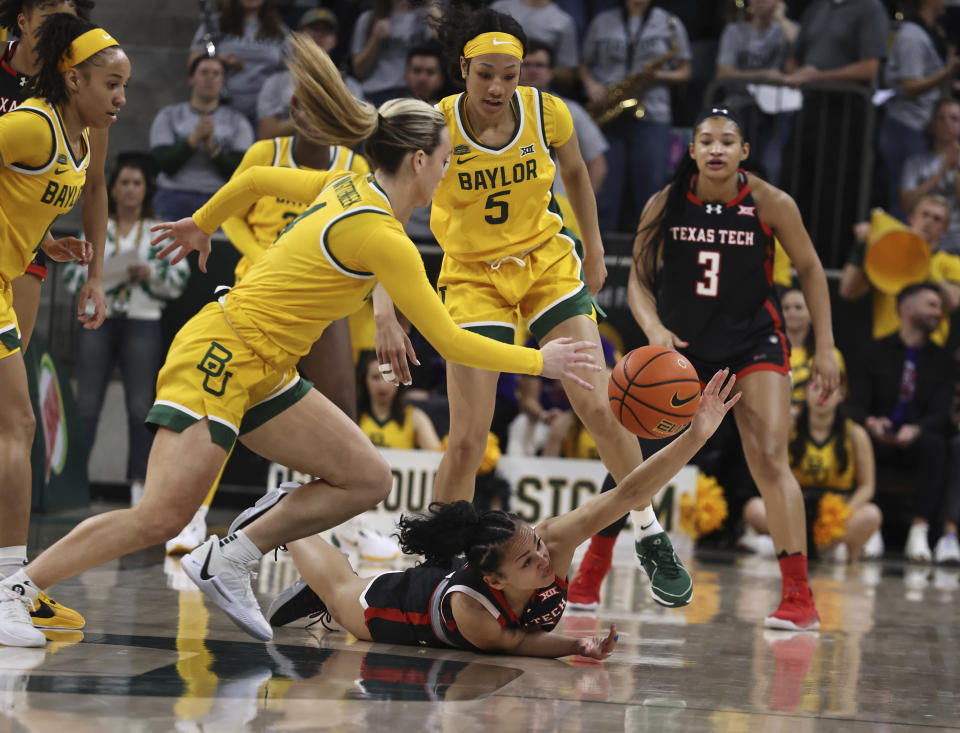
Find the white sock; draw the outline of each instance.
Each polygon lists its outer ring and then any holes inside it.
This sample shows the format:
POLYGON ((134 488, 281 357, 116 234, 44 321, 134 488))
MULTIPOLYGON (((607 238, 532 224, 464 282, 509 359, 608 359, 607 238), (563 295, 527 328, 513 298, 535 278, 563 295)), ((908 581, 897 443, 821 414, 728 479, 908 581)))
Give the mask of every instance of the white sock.
POLYGON ((245 566, 260 559, 263 555, 256 546, 245 534, 242 529, 224 538, 219 541, 221 553, 225 558, 237 563, 245 566))
POLYGON ((195 515, 194 519, 197 520, 204 521, 208 513, 209 507, 208 505, 201 505, 198 509, 195 515))
POLYGON ((639 541, 646 537, 661 533, 663 530, 650 504, 648 506, 641 510, 631 510, 630 514, 636 540, 639 541))
POLYGON ((22 568, 0 582, 1 585, 14 590, 29 599, 32 606, 36 601, 41 589, 36 587, 22 568))
POLYGON ((0 548, 0 579, 4 578, 14 573, 27 563, 26 550, 26 545, 4 547, 0 548))

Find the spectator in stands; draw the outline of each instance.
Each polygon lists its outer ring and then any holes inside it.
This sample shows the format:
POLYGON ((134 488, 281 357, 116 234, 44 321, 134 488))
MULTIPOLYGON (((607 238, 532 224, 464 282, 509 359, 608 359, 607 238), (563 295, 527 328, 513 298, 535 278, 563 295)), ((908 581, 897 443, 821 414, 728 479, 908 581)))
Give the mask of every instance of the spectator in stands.
POLYGON ((228 180, 242 158, 244 152, 254 141, 253 128, 241 113, 220 103, 220 95, 224 82, 225 66, 221 59, 200 56, 195 59, 189 70, 189 82, 192 90, 190 100, 165 107, 155 117, 150 130, 150 147, 153 158, 160 172, 154 204, 160 219, 172 221, 191 215, 228 180))
POLYGON ((782 180, 787 191, 793 195, 809 227, 811 237, 826 267, 838 267, 845 257, 844 238, 858 217, 859 193, 862 182, 862 135, 867 115, 872 114, 870 89, 878 75, 881 59, 885 56, 888 27, 887 13, 879 0, 814 0, 803 14, 798 35, 786 67, 785 83, 798 87, 813 82, 852 82, 863 86, 864 94, 805 88, 802 113, 796 114, 782 180))
MULTIPOLYGON (((790 347, 790 363, 793 388, 791 403, 795 414, 806 403, 812 362, 815 350, 815 340, 812 325, 812 319, 801 288, 796 284, 792 284, 780 295, 784 326, 790 347)), ((841 370, 845 374, 845 363, 841 352, 834 346, 834 352, 841 370)))
MULTIPOLYGON (((294 126, 290 116, 290 103, 294 91, 293 76, 289 70, 285 69, 268 77, 264 82, 257 99, 257 139, 265 139, 288 136, 294 134, 294 126)), ((338 43, 339 22, 335 14, 328 9, 320 8, 306 11, 299 20, 298 30, 308 35, 318 46, 329 54, 333 53, 338 43)), ((363 100, 363 94, 360 82, 344 73, 344 80, 353 95, 363 100)))
POLYGON ((602 127, 610 147, 607 157, 608 171, 598 198, 598 216, 601 231, 619 230, 622 220, 626 230, 632 231, 649 197, 663 186, 666 180, 670 154, 672 117, 669 85, 684 83, 690 79, 692 54, 685 28, 678 18, 660 7, 652 7, 649 0, 621 0, 621 7, 597 14, 589 25, 584 41, 580 76, 593 109, 604 108, 612 102, 611 87, 632 78, 637 81, 644 117, 638 118, 630 112, 602 127), (628 204, 621 213, 622 199, 627 191, 631 192, 628 204))
MULTIPOLYGON (((939 346, 945 346, 949 334, 950 314, 960 306, 960 256, 941 250, 940 245, 948 229, 951 215, 949 206, 943 196, 927 195, 920 199, 914 207, 908 220, 911 229, 928 243, 932 252, 927 280, 935 285, 940 291, 943 308, 943 315, 937 328, 931 336, 932 341, 939 346)), ((901 326, 896 297, 871 287, 863 266, 870 227, 869 222, 860 222, 855 227, 857 243, 851 251, 851 258, 844 267, 838 293, 846 299, 855 301, 873 289, 873 338, 877 339, 886 337, 896 332, 901 326)))
POLYGON ((760 77, 779 84, 783 78, 783 67, 791 46, 798 34, 798 26, 786 17, 784 0, 751 0, 748 4, 749 20, 727 24, 720 38, 716 74, 716 78, 731 80, 724 105, 736 110, 745 128, 745 138, 751 141, 750 163, 761 168, 763 177, 778 186, 789 117, 786 113, 770 114, 763 112, 748 91, 734 80, 760 77))
POLYGON ((939 242, 940 249, 960 256, 960 178, 956 174, 960 164, 960 102, 949 98, 943 98, 937 102, 933 115, 933 147, 931 151, 912 156, 905 161, 900 184, 900 203, 904 211, 912 211, 919 200, 930 194, 940 195, 950 206, 950 225, 946 235, 939 242))
POLYGON ((222 12, 213 14, 210 28, 204 22, 197 30, 192 41, 188 63, 192 69, 197 58, 210 55, 206 40, 210 36, 218 55, 223 61, 227 75, 225 88, 232 106, 246 117, 252 126, 256 124, 258 94, 265 80, 272 74, 284 69, 285 39, 288 32, 275 8, 275 0, 221 0, 222 12))
MULTIPOLYGON (((404 77, 406 88, 405 95, 434 104, 438 103, 443 96, 448 85, 444 69, 443 50, 439 42, 432 40, 411 49, 408 55, 404 77)), ((406 234, 415 242, 435 244, 436 241, 430 228, 430 219, 432 208, 429 204, 425 207, 415 207, 405 227, 406 234)))
POLYGON ((519 22, 529 40, 537 40, 548 46, 552 54, 555 65, 554 73, 557 83, 569 92, 577 80, 577 71, 580 63, 579 40, 576 26, 573 18, 552 0, 495 0, 491 5, 491 9, 510 15, 519 22))
POLYGON ((385 448, 406 449, 440 450, 440 441, 431 420, 425 412, 407 403, 404 395, 404 391, 395 380, 387 382, 383 378, 375 352, 366 352, 358 362, 357 376, 358 394, 358 424, 374 445, 385 448))
MULTIPOLYGON (((805 398, 792 429, 788 447, 791 469, 803 492, 810 546, 820 557, 829 557, 839 562, 857 561, 869 543, 879 543, 880 552, 872 551, 868 555, 875 558, 882 554, 882 540, 878 532, 882 521, 882 514, 874 502, 876 466, 870 437, 864 428, 846 416, 842 403, 846 395, 846 387, 842 386, 823 401, 817 383, 809 383, 804 390, 805 398), (846 520, 842 537, 829 543, 817 544, 816 522, 821 499, 827 492, 841 495, 851 513, 846 520)), ((769 535, 765 508, 761 497, 755 496, 746 503, 743 514, 747 525, 758 535, 769 535)))
POLYGON ((907 559, 918 562, 960 560, 960 554, 955 557, 957 524, 943 515, 940 507, 946 492, 945 474, 948 455, 949 410, 954 378, 953 366, 945 351, 930 340, 942 317, 942 297, 939 287, 929 282, 905 287, 898 296, 898 308, 901 324, 897 333, 871 343, 859 356, 858 366, 850 370, 851 416, 865 427, 871 438, 880 475, 887 469, 905 473, 913 493, 913 516, 905 549, 907 559), (942 523, 942 534, 935 553, 931 553, 928 537, 929 525, 935 522, 942 523))
MULTIPOLYGON (((154 386, 163 355, 160 319, 165 302, 181 295, 189 276, 189 266, 186 260, 172 266, 168 259, 158 260, 155 255, 163 246, 152 247, 150 227, 155 223, 151 201, 153 188, 147 156, 121 156, 109 182, 109 217, 107 227, 104 276, 108 306, 107 317, 99 329, 91 330, 80 328, 77 337, 77 403, 88 451, 92 449, 107 386, 117 365, 121 371, 128 420, 128 444, 127 477, 131 482, 131 504, 136 505, 141 497, 152 435, 143 422, 154 401, 154 386)), ((69 292, 77 292, 86 280, 86 268, 72 262, 64 266, 64 282, 69 292)))
POLYGON ((428 40, 432 35, 427 21, 434 10, 427 7, 413 7, 411 0, 375 0, 373 8, 361 14, 354 29, 351 45, 353 72, 362 83, 363 92, 367 100, 378 106, 388 99, 407 96, 407 88, 403 78, 407 56, 410 50, 428 40))
POLYGON ((896 216, 905 216, 900 204, 900 185, 904 163, 911 156, 926 153, 928 149, 925 132, 932 118, 934 108, 944 88, 948 88, 960 67, 960 57, 948 53, 946 37, 938 21, 945 11, 943 0, 919 0, 915 11, 907 14, 896 35, 886 68, 887 83, 897 94, 887 103, 884 119, 878 135, 878 149, 886 170, 889 194, 888 209, 896 216))
MULTIPOLYGON (((610 147, 600 129, 580 104, 568 98, 561 97, 569 109, 583 159, 586 165, 594 193, 599 193, 607 171, 606 152, 610 147)), ((528 42, 521 69, 521 84, 535 87, 544 92, 550 92, 554 74, 553 52, 547 44, 534 40, 528 42)), ((555 193, 564 194, 564 190, 561 177, 555 176, 555 193)))
POLYGON ((447 81, 444 70, 442 45, 435 41, 431 41, 411 49, 408 55, 404 76, 408 96, 435 104, 444 96, 444 91, 447 85, 447 81))

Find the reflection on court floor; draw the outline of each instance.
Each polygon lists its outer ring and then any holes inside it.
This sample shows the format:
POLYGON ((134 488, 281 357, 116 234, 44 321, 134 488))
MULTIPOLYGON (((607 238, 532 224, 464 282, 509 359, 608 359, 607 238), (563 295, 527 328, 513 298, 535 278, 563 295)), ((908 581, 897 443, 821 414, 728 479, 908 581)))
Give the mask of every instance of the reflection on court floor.
MULTIPOLYGON (((57 597, 86 613, 88 624, 84 632, 51 632, 46 650, 0 648, 0 731, 83 733, 87 731, 436 731, 446 733, 554 731, 886 731, 921 725, 925 730, 957 726, 960 705, 960 569, 910 567, 894 561, 850 567, 827 565, 814 567, 811 580, 824 626, 819 633, 771 632, 760 623, 779 598, 779 575, 775 561, 737 555, 700 556, 690 563, 696 589, 692 603, 684 609, 664 609, 650 600, 646 578, 632 560, 629 541, 617 547, 615 566, 604 585, 601 607, 594 613, 566 613, 560 630, 571 635, 591 635, 616 622, 621 642, 605 664, 581 658, 542 660, 367 643, 321 627, 279 630, 273 643, 256 643, 233 626, 219 610, 208 605, 179 570, 178 561, 165 558, 156 547, 57 586, 57 597)), ((263 603, 298 577, 287 555, 265 558, 256 582, 263 603)), ((41 526, 31 539, 42 546, 64 531, 64 522, 41 526)), ((359 568, 362 576, 392 568, 359 568)))

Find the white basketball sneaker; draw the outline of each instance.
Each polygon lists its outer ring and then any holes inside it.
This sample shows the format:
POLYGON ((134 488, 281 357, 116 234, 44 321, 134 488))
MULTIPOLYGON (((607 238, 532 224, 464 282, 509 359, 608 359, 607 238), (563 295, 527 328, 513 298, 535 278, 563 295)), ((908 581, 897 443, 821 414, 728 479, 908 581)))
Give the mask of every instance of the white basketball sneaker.
POLYGON ((960 564, 960 545, 956 534, 948 533, 941 536, 938 541, 934 551, 934 561, 938 564, 942 564, 955 565, 960 564))
POLYGON ((861 557, 866 560, 882 559, 885 550, 884 543, 881 531, 877 529, 866 542, 862 550, 861 557))
POLYGON ((252 589, 251 582, 252 574, 250 569, 225 557, 221 551, 218 537, 214 534, 205 542, 181 560, 182 569, 204 594, 219 607, 242 629, 259 640, 267 641, 273 638, 272 629, 264 617, 252 589))
POLYGON ((34 627, 30 614, 31 608, 30 601, 23 595, 0 583, 0 645, 15 647, 44 647, 46 643, 46 636, 40 630, 34 627))
POLYGON ((932 554, 928 540, 928 525, 924 524, 914 524, 910 527, 905 548, 905 554, 908 561, 922 563, 930 563, 932 560, 932 554))
POLYGON ((331 534, 331 541, 333 545, 345 552, 356 551, 361 561, 372 563, 388 563, 400 556, 400 548, 396 541, 380 532, 366 526, 360 517, 355 517, 335 528, 331 534))
POLYGON ((201 506, 186 527, 174 538, 166 542, 165 548, 168 555, 180 555, 190 552, 205 541, 207 534, 207 527, 205 519, 208 511, 208 506, 201 506))

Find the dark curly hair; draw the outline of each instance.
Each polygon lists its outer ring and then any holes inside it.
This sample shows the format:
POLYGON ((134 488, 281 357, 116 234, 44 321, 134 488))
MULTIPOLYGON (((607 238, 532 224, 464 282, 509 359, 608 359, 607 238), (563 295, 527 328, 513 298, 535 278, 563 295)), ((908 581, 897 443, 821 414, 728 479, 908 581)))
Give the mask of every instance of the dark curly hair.
MULTIPOLYGON (((19 14, 42 6, 48 3, 53 4, 50 0, 0 0, 0 26, 16 34, 19 34, 18 18, 19 14)), ((94 0, 71 0, 78 16, 88 20, 91 10, 96 6, 94 0)))
POLYGON ((502 564, 505 544, 515 535, 519 519, 515 515, 499 510, 478 511, 471 502, 461 500, 451 503, 432 502, 426 515, 403 515, 399 522, 399 538, 403 553, 424 555, 426 565, 448 566, 456 556, 465 555, 469 565, 481 574, 495 573, 502 564))
POLYGON ((468 41, 483 33, 499 31, 515 36, 525 48, 528 42, 522 27, 512 16, 495 11, 489 8, 482 8, 475 10, 465 3, 455 3, 446 10, 441 18, 433 23, 446 58, 448 75, 451 80, 462 80, 460 61, 464 47, 468 41))
MULTIPOLYGON (((38 30, 36 51, 40 66, 38 73, 31 80, 29 92, 33 95, 44 98, 53 105, 61 104, 67 101, 69 97, 63 73, 59 69, 59 63, 74 39, 96 27, 93 23, 80 17, 65 13, 57 13, 47 17, 38 30)), ((85 69, 91 66, 100 64, 104 53, 110 51, 113 47, 97 52, 73 68, 85 69)))

